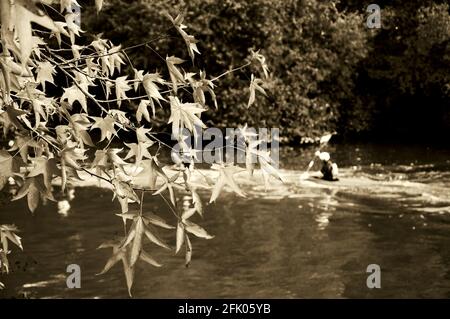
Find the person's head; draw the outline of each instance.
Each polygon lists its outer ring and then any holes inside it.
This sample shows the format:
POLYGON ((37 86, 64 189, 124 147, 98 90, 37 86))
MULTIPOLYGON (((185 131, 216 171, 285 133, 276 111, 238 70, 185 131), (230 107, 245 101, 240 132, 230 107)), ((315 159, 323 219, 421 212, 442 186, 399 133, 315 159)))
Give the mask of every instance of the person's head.
POLYGON ((327 152, 318 152, 320 151, 316 152, 316 154, 319 158, 321 160, 325 162, 329 161, 330 159, 330 154, 327 152))

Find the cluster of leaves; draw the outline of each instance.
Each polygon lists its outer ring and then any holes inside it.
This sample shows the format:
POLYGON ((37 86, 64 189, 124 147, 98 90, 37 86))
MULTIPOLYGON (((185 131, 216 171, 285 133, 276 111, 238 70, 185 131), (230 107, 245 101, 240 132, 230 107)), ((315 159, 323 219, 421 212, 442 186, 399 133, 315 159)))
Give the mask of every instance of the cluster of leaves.
MULTIPOLYGON (((210 202, 214 202, 224 188, 228 187, 240 196, 246 196, 235 181, 235 174, 243 170, 233 164, 212 165, 218 172, 216 181, 206 178, 201 182, 194 182, 192 176, 198 172, 193 164, 175 163, 171 170, 165 169, 159 159, 161 148, 170 146, 159 140, 154 130, 152 119, 157 118, 157 109, 165 110, 171 116, 160 119, 172 127, 172 134, 181 144, 184 130, 196 133, 194 127, 206 127, 201 118, 202 113, 211 109, 215 112, 218 106, 214 90, 216 81, 236 71, 232 69, 213 78, 208 78, 205 71, 191 71, 185 60, 174 55, 163 58, 151 45, 151 39, 133 46, 149 49, 158 58, 165 71, 163 75, 154 68, 150 73, 135 66, 127 53, 129 48, 114 44, 100 35, 92 36, 84 32, 75 21, 76 15, 70 10, 76 4, 76 0, 61 0, 59 5, 31 0, 1 1, 1 40, 0 123, 4 139, 13 141, 9 148, 0 150, 0 190, 8 182, 13 182, 19 189, 13 200, 26 197, 30 211, 35 212, 41 200, 54 200, 55 186, 60 186, 61 193, 66 193, 69 184, 75 184, 83 176, 91 176, 107 182, 121 206, 121 213, 117 215, 123 220, 125 232, 123 237, 99 246, 113 248, 113 253, 101 273, 105 273, 120 260, 123 264, 128 290, 131 296, 135 265, 140 260, 157 267, 161 266, 143 247, 144 238, 165 249, 172 249, 159 238, 155 226, 174 231, 176 240, 175 254, 185 245, 186 266, 190 264, 192 253, 191 235, 206 239, 214 238, 207 231, 189 219, 197 212, 201 217, 205 211, 197 189, 212 189, 210 202), (166 203, 169 211, 176 219, 176 226, 172 226, 161 217, 161 212, 143 212, 143 203, 146 193, 161 197, 166 203), (180 207, 177 192, 189 192, 193 202, 186 207, 180 207), (123 131, 134 137, 132 143, 127 143, 120 137, 123 131), (158 148, 153 153, 151 148, 155 143, 158 148)), ((268 183, 270 176, 281 179, 272 162, 269 153, 258 150, 257 145, 263 140, 258 136, 249 137, 244 126, 245 147, 247 152, 258 158, 268 183)), ((193 64, 200 51, 195 37, 188 33, 182 16, 172 17, 166 13, 165 17, 181 37, 193 64)), ((7 238, 21 248, 20 238, 15 235, 16 228, 2 224, 0 230, 3 247, 1 251, 2 267, 7 267, 7 238)), ((251 72, 247 108, 254 106, 258 96, 266 94, 263 88, 264 82, 257 72, 251 72)), ((270 77, 264 57, 258 52, 252 52, 251 56, 238 70, 257 64, 264 78, 270 77)), ((249 161, 246 168, 251 174, 255 166, 249 161)), ((102 1, 95 1, 97 11, 103 7, 102 1)))
MULTIPOLYGON (((0 273, 9 273, 10 268, 8 259, 7 255, 10 253, 9 246, 9 242, 11 242, 22 250, 23 250, 21 239, 17 234, 18 230, 16 226, 12 225, 0 225, 0 240, 1 244, 0 251, 0 273)), ((0 282, 0 289, 4 288, 3 282, 0 282)))

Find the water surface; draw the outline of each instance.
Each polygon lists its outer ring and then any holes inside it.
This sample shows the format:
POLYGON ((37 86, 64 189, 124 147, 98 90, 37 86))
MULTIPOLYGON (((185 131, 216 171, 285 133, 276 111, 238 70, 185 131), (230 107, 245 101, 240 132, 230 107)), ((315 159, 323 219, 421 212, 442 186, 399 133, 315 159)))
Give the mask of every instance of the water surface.
MULTIPOLYGON (((340 165, 342 175, 356 184, 330 186, 313 183, 290 183, 267 191, 257 186, 244 186, 249 198, 241 199, 232 194, 223 194, 215 204, 207 206, 204 220, 195 220, 215 236, 212 240, 193 239, 194 252, 191 267, 184 268, 184 255, 176 255, 153 246, 145 247, 164 266, 160 268, 138 265, 133 293, 136 298, 304 298, 316 297, 361 298, 379 297, 383 298, 450 297, 450 151, 420 147, 350 145, 334 147, 328 149, 340 165), (380 264, 382 272, 382 289, 369 290, 366 285, 366 267, 370 264, 380 264)), ((40 298, 62 297, 67 298, 123 298, 128 296, 121 264, 117 264, 106 275, 98 276, 111 251, 95 249, 103 242, 122 233, 122 220, 113 215, 119 212, 118 202, 111 202, 111 192, 101 189, 85 188, 77 190, 68 215, 58 214, 55 203, 42 206, 33 217, 26 208, 26 201, 13 202, 0 207, 0 223, 15 223, 22 231, 24 251, 11 253, 12 274, 0 278, 7 285, 0 297, 15 297, 23 295, 40 298), (65 281, 65 268, 72 263, 80 264, 82 272, 82 289, 67 289, 65 281)), ((282 150, 282 167, 292 175, 301 174, 314 150, 286 149, 282 150)), ((159 199, 145 201, 144 210, 166 213, 168 208, 159 199)), ((172 233, 161 231, 161 236, 173 245, 172 233)), ((203 193, 206 201, 210 193, 203 193)))

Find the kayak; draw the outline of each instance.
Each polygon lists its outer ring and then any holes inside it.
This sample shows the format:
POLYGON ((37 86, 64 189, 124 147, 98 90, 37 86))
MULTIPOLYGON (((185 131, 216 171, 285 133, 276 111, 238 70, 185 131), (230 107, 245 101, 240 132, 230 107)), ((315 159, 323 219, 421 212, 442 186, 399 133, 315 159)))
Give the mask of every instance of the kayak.
POLYGON ((382 182, 365 177, 340 176, 338 180, 334 181, 329 181, 322 179, 322 174, 319 172, 308 174, 307 178, 300 178, 298 184, 299 186, 303 186, 319 188, 368 188, 376 186, 380 186, 382 182))

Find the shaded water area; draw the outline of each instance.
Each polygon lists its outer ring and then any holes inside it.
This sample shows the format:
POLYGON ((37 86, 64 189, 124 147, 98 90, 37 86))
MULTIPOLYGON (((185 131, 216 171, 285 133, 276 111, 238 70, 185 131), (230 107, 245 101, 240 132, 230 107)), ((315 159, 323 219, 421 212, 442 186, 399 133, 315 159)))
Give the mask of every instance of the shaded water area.
MULTIPOLYGON (((266 192, 260 186, 243 186, 249 197, 243 199, 224 192, 215 204, 207 206, 204 220, 195 220, 215 236, 212 240, 193 239, 193 260, 190 268, 184 268, 184 257, 152 246, 145 248, 165 266, 159 268, 138 264, 133 292, 135 298, 305 298, 316 297, 371 298, 450 297, 450 150, 408 146, 346 145, 327 148, 341 167, 342 182, 323 184, 314 182, 292 183, 266 192), (368 289, 366 268, 370 263, 381 266, 381 289, 368 289)), ((22 231, 24 253, 15 250, 11 255, 12 273, 1 278, 6 286, 0 297, 14 297, 22 295, 40 298, 58 297, 67 298, 127 298, 127 291, 121 264, 117 264, 106 275, 96 276, 110 256, 111 251, 95 249, 102 243, 123 232, 121 219, 114 216, 120 209, 117 201, 111 202, 111 191, 92 188, 77 189, 68 216, 58 214, 55 203, 39 208, 34 217, 29 213, 23 200, 0 206, 0 223, 15 223, 22 231), (80 264, 82 273, 81 289, 67 289, 65 280, 67 264, 80 264)), ((282 168, 299 176, 309 161, 314 150, 289 149, 282 149, 282 168)), ((144 203, 144 211, 167 212, 166 205, 156 197, 144 203)), ((161 231, 160 236, 174 245, 174 234, 161 231)), ((211 194, 206 192, 201 195, 206 202, 211 194)))

